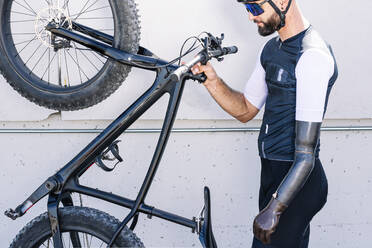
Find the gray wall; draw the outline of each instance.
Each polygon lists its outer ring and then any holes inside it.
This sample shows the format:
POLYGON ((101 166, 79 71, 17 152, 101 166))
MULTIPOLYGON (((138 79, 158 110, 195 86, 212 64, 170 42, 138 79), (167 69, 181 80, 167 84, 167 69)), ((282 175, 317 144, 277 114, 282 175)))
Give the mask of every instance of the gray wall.
MULTIPOLYGON (((147 201, 151 205, 191 218, 197 214, 202 206, 202 187, 209 184, 212 194, 213 225, 216 238, 222 247, 249 247, 252 237, 251 223, 257 212, 258 187, 260 170, 256 146, 257 132, 216 133, 173 133, 147 201)), ((174 0, 152 1, 138 0, 142 24, 142 35, 141 44, 167 60, 176 57, 183 40, 204 30, 217 34, 225 32, 225 45, 238 45, 240 52, 227 58, 221 63, 213 62, 219 73, 233 88, 242 90, 255 62, 258 50, 267 39, 258 36, 255 25, 249 22, 247 14, 243 7, 233 2, 220 0, 188 1, 174 0)), ((370 131, 322 132, 322 145, 321 158, 329 180, 329 194, 327 206, 313 220, 310 247, 368 247, 371 241, 372 221, 370 210, 371 179, 370 151, 372 136, 370 131)), ((366 0, 357 1, 358 10, 345 8, 351 2, 343 1, 317 1, 299 1, 305 16, 333 47, 339 66, 340 76, 332 93, 324 126, 372 126, 372 103, 369 99, 372 88, 368 74, 370 67, 369 58, 372 54, 370 45, 371 31, 369 27, 372 20, 369 14, 372 3, 366 0)), ((44 180, 71 159, 74 155, 94 138, 97 134, 20 134, 0 133, 0 147, 3 163, 0 175, 0 212, 21 202, 44 180)), ((32 104, 15 93, 2 77, 0 85, 0 129, 49 128, 63 129, 70 128, 103 128, 151 84, 154 75, 134 69, 123 86, 107 100, 96 106, 82 111, 55 113, 32 104)), ((97 185, 103 189, 134 197, 139 188, 155 146, 157 134, 126 134, 120 137, 125 164, 109 175, 94 167, 88 172, 83 181, 91 185, 97 185)), ((175 128, 259 127, 261 114, 252 123, 240 124, 218 108, 203 87, 191 81, 186 87, 175 128)), ((196 235, 182 227, 156 219, 149 220, 143 217, 135 231, 148 246, 161 247, 181 247, 200 246, 196 235)), ((46 209, 44 200, 29 211, 26 216, 14 222, 0 215, 0 238, 2 246, 7 246, 23 225, 46 209)), ((165 98, 135 124, 134 128, 159 128, 165 109, 165 98)), ((118 217, 123 217, 127 211, 101 202, 84 198, 84 204, 107 211, 118 217)))

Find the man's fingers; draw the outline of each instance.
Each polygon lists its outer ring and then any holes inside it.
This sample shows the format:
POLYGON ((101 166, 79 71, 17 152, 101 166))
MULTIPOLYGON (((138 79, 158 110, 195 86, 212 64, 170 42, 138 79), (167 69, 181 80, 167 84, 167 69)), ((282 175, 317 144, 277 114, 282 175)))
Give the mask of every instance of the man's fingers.
POLYGON ((260 235, 260 240, 261 240, 263 244, 268 244, 267 241, 266 237, 267 231, 268 230, 261 230, 260 235))
POLYGON ((211 69, 209 68, 211 67, 209 67, 205 65, 200 65, 199 68, 199 70, 205 72, 211 69))
POLYGON ((191 68, 191 70, 193 74, 197 74, 201 72, 200 71, 198 67, 196 66, 195 66, 191 68))
POLYGON ((264 244, 270 244, 271 240, 271 234, 275 231, 273 230, 266 230, 261 227, 256 221, 254 221, 253 230, 254 236, 258 239, 264 244))
POLYGON ((257 239, 261 240, 261 236, 260 238, 261 234, 260 236, 262 230, 261 229, 257 222, 255 220, 253 228, 254 235, 257 239))
POLYGON ((199 67, 199 66, 196 65, 191 68, 191 72, 194 74, 198 74, 202 72, 199 67))
POLYGON ((271 235, 273 232, 268 230, 268 231, 265 232, 265 241, 266 243, 264 244, 270 244, 271 242, 271 235))
POLYGON ((192 73, 195 74, 199 74, 203 72, 204 72, 205 68, 202 66, 200 62, 198 62, 198 63, 194 65, 191 69, 192 73))

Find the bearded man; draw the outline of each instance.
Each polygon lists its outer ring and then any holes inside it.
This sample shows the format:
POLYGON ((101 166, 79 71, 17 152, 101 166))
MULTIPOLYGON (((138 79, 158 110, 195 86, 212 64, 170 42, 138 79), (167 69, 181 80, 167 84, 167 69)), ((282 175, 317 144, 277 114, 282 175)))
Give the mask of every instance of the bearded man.
POLYGON ((258 141, 258 148, 261 159, 261 182, 259 196, 259 212, 254 221, 253 228, 254 236, 252 248, 308 248, 310 229, 310 222, 314 215, 320 211, 326 202, 328 191, 327 180, 319 156, 320 129, 327 106, 329 94, 338 74, 336 62, 331 48, 321 37, 314 27, 310 25, 302 15, 296 0, 264 0, 252 1, 238 0, 249 11, 249 19, 257 24, 259 35, 267 36, 277 32, 278 36, 268 40, 259 53, 255 69, 246 85, 244 93, 231 89, 217 74, 211 64, 194 66, 192 70, 194 74, 205 73, 207 79, 204 84, 211 95, 224 110, 240 121, 245 123, 254 118, 265 104, 265 110, 258 141))

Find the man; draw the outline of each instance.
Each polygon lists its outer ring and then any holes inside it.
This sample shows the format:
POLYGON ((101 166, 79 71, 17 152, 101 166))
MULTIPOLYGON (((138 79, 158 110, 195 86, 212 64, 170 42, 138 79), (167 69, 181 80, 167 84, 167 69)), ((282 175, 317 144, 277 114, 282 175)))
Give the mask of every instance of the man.
POLYGON ((257 24, 259 34, 263 36, 269 35, 277 31, 279 36, 268 41, 261 50, 255 69, 246 85, 244 94, 230 88, 216 73, 211 64, 194 66, 192 70, 194 74, 205 72, 207 79, 204 84, 212 96, 223 109, 241 122, 247 122, 255 117, 265 103, 265 110, 258 142, 259 153, 261 158, 261 183, 259 195, 259 205, 260 213, 256 216, 253 226, 254 238, 252 247, 299 248, 308 247, 310 229, 309 224, 312 218, 325 204, 327 197, 328 184, 319 157, 319 143, 320 129, 326 108, 330 91, 337 77, 337 66, 331 49, 314 29, 303 17, 295 0, 237 0, 244 4, 249 13, 249 18, 257 24))

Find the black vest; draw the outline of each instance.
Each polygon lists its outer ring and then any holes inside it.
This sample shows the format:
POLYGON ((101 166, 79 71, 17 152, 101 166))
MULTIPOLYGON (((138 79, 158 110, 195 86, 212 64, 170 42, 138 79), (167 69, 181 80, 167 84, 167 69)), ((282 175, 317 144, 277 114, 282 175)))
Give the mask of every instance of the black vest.
MULTIPOLYGON (((274 160, 293 161, 295 148, 295 129, 296 95, 296 79, 295 70, 298 62, 302 54, 308 49, 313 48, 318 48, 333 56, 334 62, 334 73, 329 81, 324 110, 325 113, 328 101, 329 94, 338 74, 337 66, 333 54, 332 49, 311 26, 308 29, 282 42, 280 41, 279 36, 268 41, 263 49, 261 56, 261 63, 266 73, 266 81, 268 89, 268 95, 266 101, 264 115, 258 141, 258 145, 260 156, 267 159, 274 160)), ((319 141, 315 156, 319 157, 319 141)))

